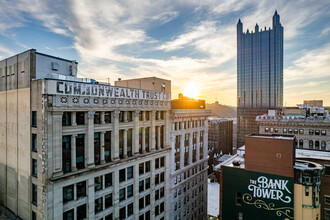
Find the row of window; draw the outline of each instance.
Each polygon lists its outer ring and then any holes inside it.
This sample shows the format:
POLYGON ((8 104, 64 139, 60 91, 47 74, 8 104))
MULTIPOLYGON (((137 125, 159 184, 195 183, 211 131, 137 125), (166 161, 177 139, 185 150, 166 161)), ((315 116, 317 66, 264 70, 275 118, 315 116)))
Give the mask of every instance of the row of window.
MULTIPOLYGON (((204 219, 204 214, 203 216, 204 208, 205 207, 201 206, 198 208, 198 212, 196 211, 192 214, 191 219, 191 220, 195 220, 204 219), (198 216, 196 215, 201 215, 202 213, 202 216, 198 216)), ((181 218, 181 213, 180 213, 174 217, 174 220, 181 220, 181 219, 183 220, 188 218, 185 216, 189 215, 190 211, 190 207, 189 206, 183 210, 183 218, 181 218)), ((196 207, 197 210, 197 199, 193 204, 191 209, 192 209, 193 212, 196 207)), ((179 206, 178 209, 180 208, 179 206)))
MULTIPOLYGON (((119 116, 119 122, 132 122, 133 120, 133 116, 134 112, 132 111, 120 111, 119 116)), ((62 119, 62 126, 72 126, 72 112, 63 112, 62 119)), ((75 120, 77 125, 85 125, 85 114, 87 114, 87 112, 75 112, 75 120)), ((152 112, 150 111, 144 111, 144 115, 142 110, 139 113, 139 121, 149 121, 151 117, 152 112)), ((115 112, 108 111, 104 112, 103 111, 104 117, 104 123, 112 123, 112 116, 115 112)), ((97 111, 95 112, 94 113, 94 124, 100 124, 102 123, 101 116, 101 112, 97 111)), ((156 120, 164 120, 164 111, 157 111, 156 114, 156 120)), ((32 114, 36 114, 36 111, 35 113, 32 114)))
MULTIPOLYGON (((308 147, 309 149, 322 150, 326 150, 326 147, 327 145, 325 141, 320 141, 316 140, 315 143, 313 140, 309 140, 308 143, 308 147)), ((295 143, 296 147, 300 148, 304 148, 304 140, 300 139, 299 142, 297 139, 295 143)))
MULTIPOLYGON (((195 186, 197 186, 198 180, 198 178, 200 183, 203 179, 204 181, 204 175, 200 175, 200 176, 193 179, 185 184, 184 185, 182 188, 183 188, 183 193, 185 193, 185 192, 190 190, 190 185, 192 189, 192 192, 195 193, 196 193, 196 194, 195 196, 197 196, 197 192, 197 188, 195 192, 193 188, 195 186)), ((181 195, 181 187, 179 187, 179 188, 175 190, 174 194, 174 198, 176 198, 176 197, 181 195)), ((204 191, 204 185, 200 185, 199 188, 199 193, 203 191, 204 191)))
MULTIPOLYGON (((306 130, 302 129, 283 128, 282 133, 294 134, 298 134, 303 135, 305 131, 306 130)), ((326 130, 321 130, 315 129, 317 130, 311 129, 309 129, 309 135, 321 135, 325 136, 327 134, 326 130)), ((265 127, 264 130, 267 134, 268 132, 272 133, 279 133, 279 128, 272 128, 265 127)))
POLYGON ((189 120, 191 121, 175 122, 174 125, 174 130, 180 130, 194 128, 200 127, 204 127, 205 123, 205 121, 203 120, 189 120))
MULTIPOLYGON (((183 177, 182 179, 185 180, 185 179, 190 177, 190 175, 192 175, 196 174, 204 169, 204 163, 203 163, 198 166, 196 166, 188 170, 183 173, 183 177)), ((176 184, 181 182, 181 176, 182 174, 178 174, 180 175, 175 176, 175 181, 174 183, 176 184)), ((200 180, 204 180, 204 176, 203 174, 199 176, 200 180)))

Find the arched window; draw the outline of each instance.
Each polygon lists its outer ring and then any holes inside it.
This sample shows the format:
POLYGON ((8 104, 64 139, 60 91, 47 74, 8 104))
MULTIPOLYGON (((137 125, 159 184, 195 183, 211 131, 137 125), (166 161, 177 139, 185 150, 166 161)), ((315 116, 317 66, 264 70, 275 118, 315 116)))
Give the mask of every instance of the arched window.
POLYGON ((319 150, 320 144, 321 143, 317 140, 316 142, 315 140, 315 147, 318 151, 319 150))
POLYGON ((309 148, 312 149, 313 149, 314 144, 312 139, 311 141, 310 139, 309 144, 309 148))
POLYGON ((299 147, 298 146, 298 140, 295 140, 295 148, 299 147))
POLYGON ((321 143, 321 150, 325 150, 326 148, 326 143, 327 142, 323 141, 321 143))
POLYGON ((304 144, 302 139, 300 139, 299 142, 299 148, 303 148, 303 144, 304 144))

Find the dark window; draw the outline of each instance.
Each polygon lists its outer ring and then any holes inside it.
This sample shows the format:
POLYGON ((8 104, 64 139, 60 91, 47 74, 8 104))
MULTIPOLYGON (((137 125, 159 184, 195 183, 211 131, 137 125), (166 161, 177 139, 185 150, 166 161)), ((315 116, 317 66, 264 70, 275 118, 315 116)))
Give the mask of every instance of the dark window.
POLYGON ((149 127, 146 127, 145 130, 145 150, 148 152, 150 152, 150 148, 149 144, 150 140, 150 131, 149 127))
POLYGON ((108 187, 112 186, 112 173, 108 173, 110 174, 106 174, 105 177, 105 187, 108 187))
POLYGON ((165 179, 164 173, 163 171, 160 175, 160 182, 164 182, 164 177, 165 179))
POLYGON ((237 192, 236 195, 236 205, 241 205, 242 203, 242 193, 241 192, 237 192))
POLYGON ((321 144, 321 149, 324 150, 325 150, 326 146, 326 142, 324 141, 322 141, 321 144))
POLYGON ((70 186, 63 187, 63 201, 64 203, 74 200, 74 185, 68 185, 70 186))
POLYGON ((303 143, 304 145, 303 141, 304 140, 299 140, 299 148, 303 148, 303 143))
POLYGON ((32 134, 32 151, 37 152, 37 134, 32 134))
POLYGON ((74 220, 74 210, 72 209, 63 213, 63 220, 74 220))
POLYGON ((113 205, 112 198, 112 193, 111 193, 105 196, 105 208, 108 208, 112 206, 113 205))
POLYGON ((132 121, 132 111, 128 111, 127 114, 127 121, 130 122, 132 121))
POLYGON ((126 180, 126 170, 125 169, 121 169, 119 172, 119 181, 122 182, 126 180))
POLYGON ((321 130, 321 135, 325 136, 326 134, 326 130, 321 130))
POLYGON ((33 210, 32 212, 32 220, 37 220, 37 216, 35 212, 33 210))
POLYGON ((113 220, 113 214, 112 213, 108 215, 105 217, 105 220, 113 220))
POLYGON ((129 185, 127 188, 127 198, 129 198, 133 196, 133 185, 129 185))
POLYGON ((139 199, 139 208, 140 210, 144 208, 144 197, 143 197, 139 199))
POLYGON ((143 116, 143 111, 140 111, 139 114, 139 121, 143 121, 143 117, 142 114, 143 116))
POLYGON ((100 112, 95 112, 94 117, 94 124, 100 124, 101 120, 101 117, 100 112))
POLYGON ((144 181, 142 180, 140 181, 139 182, 139 192, 145 191, 144 190, 144 181))
POLYGON ((76 138, 76 163, 77 169, 83 169, 85 166, 84 156, 85 146, 85 138, 84 134, 78 134, 76 138))
POLYGON ((144 163, 140 163, 139 166, 139 175, 145 174, 144 173, 144 163))
POLYGON ((145 120, 148 121, 150 120, 150 111, 146 111, 145 114, 145 120))
POLYGON ((32 159, 32 176, 37 177, 37 160, 36 159, 32 159))
POLYGON ((126 199, 126 192, 125 188, 123 188, 119 190, 119 200, 122 201, 126 199))
POLYGON ((287 133, 287 128, 283 128, 283 133, 287 133))
POLYGON ((160 162, 161 167, 164 167, 165 165, 165 157, 161 157, 160 160, 161 164, 160 162))
POLYGON ((120 111, 119 116, 119 122, 124 122, 124 112, 122 111, 120 111))
POLYGON ((126 219, 126 206, 122 208, 118 211, 120 211, 119 216, 120 214, 119 218, 120 216, 120 220, 122 220, 126 219))
POLYGON ((84 125, 85 123, 85 113, 83 112, 76 112, 76 121, 77 125, 84 125))
POLYGON ((37 185, 33 184, 32 185, 32 203, 35 205, 37 205, 37 185))
POLYGON ((63 112, 62 119, 62 126, 70 126, 71 124, 71 112, 63 112))
POLYGON ((315 130, 315 135, 320 135, 320 130, 315 130))
POLYGON ((314 130, 313 129, 309 129, 309 135, 313 135, 314 134, 314 130))
POLYGON ((294 129, 294 134, 298 134, 298 129, 294 129))
POLYGON ((313 149, 314 144, 312 139, 311 141, 310 139, 309 144, 309 148, 312 149, 313 149))
POLYGON ((293 132, 292 128, 289 128, 288 131, 288 133, 292 133, 293 132))
POLYGON ((104 136, 104 156, 106 163, 111 162, 111 131, 107 131, 104 136))
POLYGON ((100 158, 100 132, 96 132, 95 134, 94 132, 94 159, 95 165, 100 165, 100 161, 101 163, 100 158))
POLYGON ((299 134, 304 134, 304 129, 299 129, 299 134))
POLYGON ((106 112, 105 111, 104 116, 105 123, 111 123, 111 112, 106 112))
POLYGON ((145 189, 149 189, 150 187, 150 178, 146 178, 148 179, 145 179, 145 189))
POLYGON ((175 137, 175 158, 176 170, 180 169, 180 136, 178 135, 176 136, 175 137))
POLYGON ((103 190, 102 189, 102 176, 97 176, 99 177, 95 177, 95 184, 94 182, 95 187, 95 191, 103 190))
POLYGON ((315 142, 315 147, 318 151, 319 150, 320 144, 320 143, 317 139, 315 142))
POLYGON ((32 111, 32 120, 31 124, 32 122, 31 126, 33 127, 37 127, 37 112, 36 111, 32 111))
POLYGON ((142 151, 142 132, 143 128, 141 126, 139 129, 139 152, 141 155, 142 151))
POLYGON ((127 155, 128 157, 133 156, 132 145, 132 129, 128 129, 127 132, 127 155))
POLYGON ((156 158, 155 161, 155 169, 158 169, 160 167, 160 163, 159 159, 161 158, 156 158))
POLYGON ((97 213, 103 210, 103 200, 101 196, 100 198, 96 199, 95 202, 95 213, 97 213))
POLYGON ((123 150, 124 146, 124 130, 119 130, 119 156, 120 158, 124 158, 124 154, 123 150))
POLYGON ((86 195, 86 181, 82 181, 84 182, 80 182, 76 184, 77 190, 77 198, 85 197, 86 195))
POLYGON ((145 173, 150 172, 150 161, 147 161, 145 164, 145 172, 147 172, 145 173))
POLYGON ((145 198, 145 206, 151 205, 150 204, 150 194, 148 194, 145 198))
POLYGON ((71 136, 69 135, 67 135, 62 137, 62 159, 63 171, 64 173, 71 172, 71 136))
POLYGON ((133 165, 132 167, 128 167, 127 170, 127 180, 133 178, 133 165))
POLYGON ((325 166, 325 173, 324 174, 328 176, 330 176, 330 166, 325 166))
POLYGON ((133 203, 130 203, 127 207, 128 211, 127 209, 127 217, 131 216, 132 214, 133 216, 133 203))
POLYGON ((86 204, 84 204, 78 207, 77 208, 77 220, 82 220, 87 218, 86 209, 86 204))

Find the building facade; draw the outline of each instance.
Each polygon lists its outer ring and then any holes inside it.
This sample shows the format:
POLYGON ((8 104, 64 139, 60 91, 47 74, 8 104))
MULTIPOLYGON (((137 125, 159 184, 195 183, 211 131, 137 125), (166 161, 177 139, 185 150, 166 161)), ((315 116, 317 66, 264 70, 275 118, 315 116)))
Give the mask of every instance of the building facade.
POLYGON ((295 159, 294 140, 294 136, 278 136, 252 135, 247 137, 245 148, 244 152, 233 156, 219 165, 218 170, 220 177, 220 219, 246 219, 251 220, 266 219, 283 220, 287 219, 304 220, 316 220, 320 219, 320 189, 321 185, 320 178, 324 169, 322 165, 312 162, 295 159))
POLYGON ((128 88, 95 83, 91 80, 76 78, 77 62, 39 53, 34 50, 30 50, 0 62, 0 199, 0 203, 23 219, 169 219, 170 196, 170 126, 170 93, 159 90, 149 90, 141 88, 128 88))
MULTIPOLYGON (((171 188, 169 198, 171 202, 169 211, 171 215, 170 219, 176 220, 193 219, 199 220, 202 219, 207 219, 207 203, 208 149, 208 117, 211 113, 211 110, 199 109, 190 109, 180 108, 174 109, 172 106, 171 121, 171 150, 170 168, 171 176, 170 174, 171 188)), ((178 104, 178 101, 184 102, 176 106, 185 106, 184 104, 185 100, 179 100, 174 101, 178 104)))
POLYGON ((216 153, 229 154, 233 154, 233 121, 229 119, 224 119, 209 117, 208 124, 209 131, 208 138, 208 147, 210 152, 216 153))
POLYGON ((238 147, 244 145, 245 135, 258 132, 258 128, 254 120, 257 115, 266 114, 268 109, 277 109, 283 106, 283 28, 280 22, 280 18, 276 11, 273 17, 273 24, 272 29, 259 30, 259 27, 256 23, 255 32, 247 30, 247 32, 243 34, 243 24, 239 19, 237 26, 237 103, 238 147))

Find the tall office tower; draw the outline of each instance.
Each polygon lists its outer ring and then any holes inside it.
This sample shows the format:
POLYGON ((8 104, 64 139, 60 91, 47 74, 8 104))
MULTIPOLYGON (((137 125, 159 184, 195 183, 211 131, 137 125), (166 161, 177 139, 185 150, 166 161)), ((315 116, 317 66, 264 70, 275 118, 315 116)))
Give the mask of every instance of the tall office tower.
POLYGON ((280 22, 280 18, 276 10, 273 19, 273 25, 272 29, 259 30, 258 24, 256 24, 254 33, 249 31, 243 34, 243 25, 239 19, 237 26, 237 101, 238 147, 244 144, 245 140, 245 135, 252 133, 258 134, 258 126, 255 121, 257 115, 265 114, 270 109, 279 109, 283 104, 283 28, 280 22))

